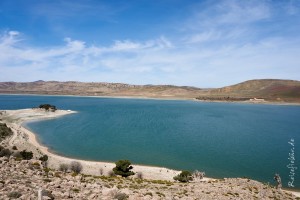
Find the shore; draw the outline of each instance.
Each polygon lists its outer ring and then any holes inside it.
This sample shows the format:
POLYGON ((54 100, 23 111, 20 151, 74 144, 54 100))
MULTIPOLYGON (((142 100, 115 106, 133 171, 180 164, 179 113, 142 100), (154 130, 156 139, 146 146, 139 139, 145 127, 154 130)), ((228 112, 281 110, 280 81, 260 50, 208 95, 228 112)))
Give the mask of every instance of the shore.
MULTIPOLYGON (((23 150, 32 151, 38 157, 45 154, 49 156, 48 163, 48 167, 58 169, 61 164, 68 164, 73 161, 77 161, 81 163, 83 167, 83 173, 93 175, 101 175, 100 170, 103 175, 108 175, 111 170, 115 167, 115 163, 90 161, 69 158, 54 154, 46 147, 40 144, 37 139, 35 134, 21 125, 26 122, 31 121, 47 119, 60 117, 71 114, 75 114, 77 112, 73 111, 58 110, 55 112, 47 112, 43 110, 37 109, 22 109, 20 110, 8 110, 2 111, 1 117, 3 122, 7 123, 7 126, 11 128, 14 134, 13 135, 8 142, 9 146, 16 146, 19 150, 23 150)), ((133 171, 137 173, 142 173, 143 178, 148 179, 162 180, 166 180, 173 181, 174 176, 181 172, 171 169, 160 167, 137 165, 133 165, 133 171)), ((202 178, 203 181, 211 180, 211 178, 202 178)))
POLYGON ((69 95, 67 94, 63 95, 63 94, 59 95, 53 94, 54 95, 48 94, 29 94, 31 93, 26 94, 22 93, 23 94, 14 94, 0 93, 0 95, 19 95, 40 96, 60 96, 65 97, 63 96, 70 97, 80 97, 101 98, 106 98, 125 99, 129 99, 148 100, 146 99, 153 100, 161 100, 172 101, 170 100, 177 101, 193 101, 198 102, 219 103, 230 103, 251 104, 258 104, 269 105, 290 106, 300 106, 300 102, 292 102, 272 101, 266 101, 268 100, 262 101, 252 101, 248 100, 244 101, 231 101, 211 100, 200 100, 193 97, 184 97, 164 96, 114 96, 104 96, 106 95, 101 96, 75 95, 69 95))

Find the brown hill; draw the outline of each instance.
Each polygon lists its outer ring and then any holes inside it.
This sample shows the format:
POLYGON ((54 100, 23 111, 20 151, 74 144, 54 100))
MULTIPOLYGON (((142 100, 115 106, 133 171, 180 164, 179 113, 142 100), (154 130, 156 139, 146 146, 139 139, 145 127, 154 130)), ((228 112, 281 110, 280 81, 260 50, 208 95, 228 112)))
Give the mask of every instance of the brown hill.
MULTIPOLYGON (((251 80, 230 86, 224 87, 222 88, 209 90, 204 96, 217 97, 225 97, 245 99, 254 98, 263 98, 270 101, 277 101, 296 102, 300 102, 300 81, 289 80, 271 79, 261 79, 259 80, 251 80)), ((199 95, 202 96, 204 95, 199 95)))
POLYGON ((13 82, 0 82, 0 93, 23 94, 39 94, 62 95, 71 95, 94 96, 127 96, 140 97, 163 98, 194 98, 201 94, 201 89, 193 87, 181 86, 183 87, 168 85, 133 85, 118 83, 113 83, 93 82, 89 83, 70 81, 66 82, 50 81, 38 81, 34 82, 27 82, 23 83, 13 82))
POLYGON ((248 100, 251 98, 263 98, 269 101, 290 102, 300 102, 300 81, 273 79, 262 79, 258 80, 250 80, 235 85, 214 89, 202 89, 194 87, 166 85, 134 85, 118 83, 92 82, 88 83, 71 81, 66 82, 50 81, 23 82, 0 82, 0 93, 13 94, 38 94, 61 95, 101 96, 112 96, 162 98, 172 98, 189 99, 196 98, 203 100, 240 101, 248 100))

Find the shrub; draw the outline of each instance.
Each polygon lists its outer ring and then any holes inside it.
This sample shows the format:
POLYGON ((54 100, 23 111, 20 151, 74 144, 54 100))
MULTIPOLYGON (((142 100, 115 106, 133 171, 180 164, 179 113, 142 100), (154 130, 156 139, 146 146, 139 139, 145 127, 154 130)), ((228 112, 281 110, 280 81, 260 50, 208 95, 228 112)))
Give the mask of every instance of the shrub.
POLYGON ((197 170, 195 170, 192 175, 193 179, 198 179, 199 180, 203 179, 204 175, 205 177, 205 172, 201 172, 197 170))
POLYGON ((70 164, 70 170, 76 173, 80 173, 81 172, 83 167, 82 167, 81 163, 76 161, 72 161, 70 164))
POLYGON ((23 195, 19 192, 13 191, 15 192, 10 192, 8 195, 9 198, 16 199, 22 196, 23 195))
POLYGON ((38 107, 41 109, 45 109, 46 111, 50 110, 54 112, 57 110, 56 106, 48 104, 42 104, 38 107))
POLYGON ((124 193, 118 192, 114 195, 114 197, 112 198, 119 200, 124 200, 128 199, 128 195, 124 193))
POLYGON ((59 170, 63 172, 67 172, 69 168, 69 165, 64 163, 59 165, 59 170))
POLYGON ((5 157, 3 156, 7 157, 11 157, 10 156, 12 153, 9 149, 5 149, 5 148, 1 150, 0 153, 0 157, 5 157))
POLYGON ((25 150, 24 150, 20 152, 21 156, 22 156, 23 160, 29 160, 33 158, 33 154, 30 150, 30 152, 28 152, 25 150))
POLYGON ((183 171, 178 175, 176 176, 172 179, 182 182, 188 182, 192 180, 193 180, 192 175, 189 171, 183 171))
POLYGON ((40 157, 39 160, 43 162, 49 161, 48 160, 48 156, 46 155, 44 155, 40 157))
POLYGON ((133 169, 132 165, 131 167, 131 162, 128 160, 120 160, 116 162, 116 166, 117 167, 113 168, 113 170, 116 175, 121 175, 123 177, 127 177, 131 175, 134 175, 135 173, 129 170, 133 169))
POLYGON ((48 177, 48 175, 50 171, 50 169, 49 168, 45 168, 43 169, 47 177, 48 177))
POLYGON ((22 157, 19 151, 17 151, 11 154, 13 155, 10 155, 16 158, 22 158, 22 157))
POLYGON ((6 138, 7 137, 12 135, 13 134, 12 130, 8 127, 7 126, 5 123, 0 123, 0 142, 6 138))
POLYGON ((55 199, 51 191, 47 190, 42 190, 42 196, 44 196, 48 197, 48 199, 54 200, 55 199))

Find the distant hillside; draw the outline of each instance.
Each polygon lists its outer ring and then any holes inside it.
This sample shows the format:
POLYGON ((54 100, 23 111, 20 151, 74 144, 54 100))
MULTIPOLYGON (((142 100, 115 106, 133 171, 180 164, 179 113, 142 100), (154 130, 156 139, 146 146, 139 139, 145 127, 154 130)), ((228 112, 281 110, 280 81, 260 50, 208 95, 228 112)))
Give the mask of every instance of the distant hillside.
POLYGON ((181 86, 183 87, 168 85, 133 85, 118 83, 104 83, 100 82, 96 83, 93 82, 89 83, 69 81, 70 82, 44 81, 38 81, 34 82, 27 82, 23 83, 15 82, 0 82, 0 93, 17 94, 40 94, 63 95, 71 95, 94 96, 128 96, 141 97, 164 98, 194 98, 201 94, 201 89, 193 87, 181 86))
MULTIPOLYGON (((217 89, 213 89, 207 92, 204 96, 218 97, 226 97, 228 96, 234 98, 263 98, 270 101, 279 101, 296 102, 300 102, 300 81, 289 80, 271 79, 262 79, 258 80, 251 80, 243 82, 238 84, 217 89)), ((204 95, 199 95, 202 96, 204 95)))
POLYGON ((38 94, 61 95, 101 96, 145 97, 154 98, 171 98, 190 99, 197 98, 201 100, 239 101, 249 100, 249 98, 263 98, 269 101, 286 102, 300 102, 300 81, 273 79, 262 79, 258 80, 250 80, 235 85, 214 89, 202 89, 194 87, 166 85, 134 85, 118 83, 90 82, 90 83, 70 81, 66 82, 50 81, 22 82, 0 82, 0 93, 13 94, 38 94))

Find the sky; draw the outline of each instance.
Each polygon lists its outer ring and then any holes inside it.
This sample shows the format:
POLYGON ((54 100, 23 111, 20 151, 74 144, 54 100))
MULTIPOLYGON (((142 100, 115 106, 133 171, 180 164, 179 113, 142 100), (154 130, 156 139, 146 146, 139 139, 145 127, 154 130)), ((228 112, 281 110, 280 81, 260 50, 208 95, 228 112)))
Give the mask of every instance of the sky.
POLYGON ((126 0, 11 0, 0 0, 0 81, 30 82, 39 80, 52 81, 113 82, 143 85, 148 84, 161 84, 207 88, 227 86, 251 79, 262 79, 266 78, 300 80, 300 0, 126 0))

